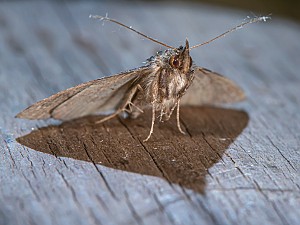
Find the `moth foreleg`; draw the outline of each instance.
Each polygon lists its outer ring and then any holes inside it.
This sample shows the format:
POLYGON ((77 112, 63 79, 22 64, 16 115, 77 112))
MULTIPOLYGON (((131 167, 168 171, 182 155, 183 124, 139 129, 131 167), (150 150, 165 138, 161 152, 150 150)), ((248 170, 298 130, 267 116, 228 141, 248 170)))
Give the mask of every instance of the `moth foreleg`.
POLYGON ((160 111, 159 121, 162 122, 163 120, 163 116, 165 115, 163 106, 160 111))
POLYGON ((150 131, 148 137, 144 140, 143 141, 145 142, 149 140, 151 136, 151 135, 153 132, 155 120, 155 109, 156 111, 155 107, 155 103, 152 103, 152 118, 150 131))
POLYGON ((178 99, 177 102, 177 111, 176 115, 177 123, 178 130, 183 134, 185 134, 185 133, 182 129, 180 123, 179 111, 180 107, 180 99, 178 99))
POLYGON ((172 114, 178 103, 174 104, 174 105, 169 112, 165 114, 165 120, 169 120, 172 114))

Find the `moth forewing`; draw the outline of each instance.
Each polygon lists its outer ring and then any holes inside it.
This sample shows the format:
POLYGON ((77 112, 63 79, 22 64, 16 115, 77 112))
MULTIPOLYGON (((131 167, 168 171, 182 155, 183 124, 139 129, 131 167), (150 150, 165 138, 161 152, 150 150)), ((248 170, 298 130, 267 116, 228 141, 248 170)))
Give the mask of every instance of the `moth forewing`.
POLYGON ((121 103, 123 97, 130 87, 131 83, 141 74, 145 73, 146 67, 141 67, 141 68, 129 71, 116 75, 87 82, 60 92, 38 102, 32 105, 15 116, 19 118, 32 119, 43 119, 52 118, 62 120, 69 120, 88 115, 104 113, 115 110, 121 103))
POLYGON ((55 94, 36 103, 28 107, 24 110, 19 113, 14 117, 18 118, 29 119, 33 120, 42 119, 46 119, 51 118, 51 114, 52 110, 59 106, 61 104, 66 101, 73 96, 85 89, 93 83, 95 81, 89 81, 91 82, 84 83, 74 87, 72 87, 68 89, 55 94))
POLYGON ((193 71, 194 69, 194 79, 192 83, 184 95, 181 100, 181 105, 191 105, 196 106, 216 104, 225 103, 232 103, 241 101, 245 99, 245 95, 242 89, 236 84, 231 80, 217 73, 211 71, 207 69, 195 66, 194 65, 193 71))

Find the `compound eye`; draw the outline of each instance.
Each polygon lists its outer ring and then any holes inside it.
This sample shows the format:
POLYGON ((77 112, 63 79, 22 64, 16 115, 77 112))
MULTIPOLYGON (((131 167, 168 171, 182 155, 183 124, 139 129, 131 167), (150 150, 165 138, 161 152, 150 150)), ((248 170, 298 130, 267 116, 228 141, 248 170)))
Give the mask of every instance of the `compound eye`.
POLYGON ((178 68, 179 66, 179 59, 178 55, 174 55, 176 56, 171 56, 171 57, 169 61, 170 65, 174 68, 178 68))

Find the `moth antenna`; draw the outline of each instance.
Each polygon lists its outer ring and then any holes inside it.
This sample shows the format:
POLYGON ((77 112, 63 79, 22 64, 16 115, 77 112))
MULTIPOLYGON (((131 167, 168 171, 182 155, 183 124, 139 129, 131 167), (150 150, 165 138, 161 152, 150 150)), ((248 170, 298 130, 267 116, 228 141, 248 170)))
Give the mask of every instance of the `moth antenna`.
POLYGON ((142 36, 147 39, 151 40, 152 41, 168 48, 175 49, 177 49, 171 46, 159 41, 136 30, 130 26, 128 26, 116 20, 110 18, 106 15, 105 17, 97 15, 90 15, 89 18, 98 19, 101 21, 109 21, 119 25, 128 29, 142 36))
POLYGON ((242 28, 247 25, 250 24, 258 22, 265 22, 269 19, 271 19, 271 17, 269 16, 260 16, 262 17, 257 17, 251 18, 247 17, 247 21, 244 22, 230 29, 214 38, 203 43, 193 46, 188 50, 194 49, 192 48, 197 48, 204 45, 208 44, 222 37, 223 37, 229 33, 230 33, 242 28))

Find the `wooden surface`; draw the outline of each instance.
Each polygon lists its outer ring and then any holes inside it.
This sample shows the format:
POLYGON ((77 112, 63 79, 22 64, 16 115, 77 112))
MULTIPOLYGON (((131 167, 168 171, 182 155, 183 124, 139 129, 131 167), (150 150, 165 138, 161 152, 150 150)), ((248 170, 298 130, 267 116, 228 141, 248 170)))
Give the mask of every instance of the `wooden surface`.
POLYGON ((95 124, 96 116, 60 124, 56 121, 30 121, 13 118, 17 113, 33 103, 68 87, 90 80, 140 66, 144 60, 163 48, 115 25, 88 19, 89 14, 109 15, 143 32, 171 45, 178 46, 188 37, 191 45, 205 41, 243 20, 249 13, 195 4, 190 5, 163 3, 105 3, 89 1, 85 2, 0 2, 0 184, 0 225, 21 224, 165 224, 299 224, 300 218, 300 87, 300 56, 300 25, 275 17, 269 23, 252 25, 211 44, 192 51, 192 57, 197 64, 223 74, 235 81, 244 89, 248 98, 245 102, 233 106, 182 108, 181 117, 187 135, 180 134, 177 130, 175 120, 155 126, 154 134, 148 142, 142 143, 150 128, 150 113, 135 120, 115 119, 103 124, 95 124))

